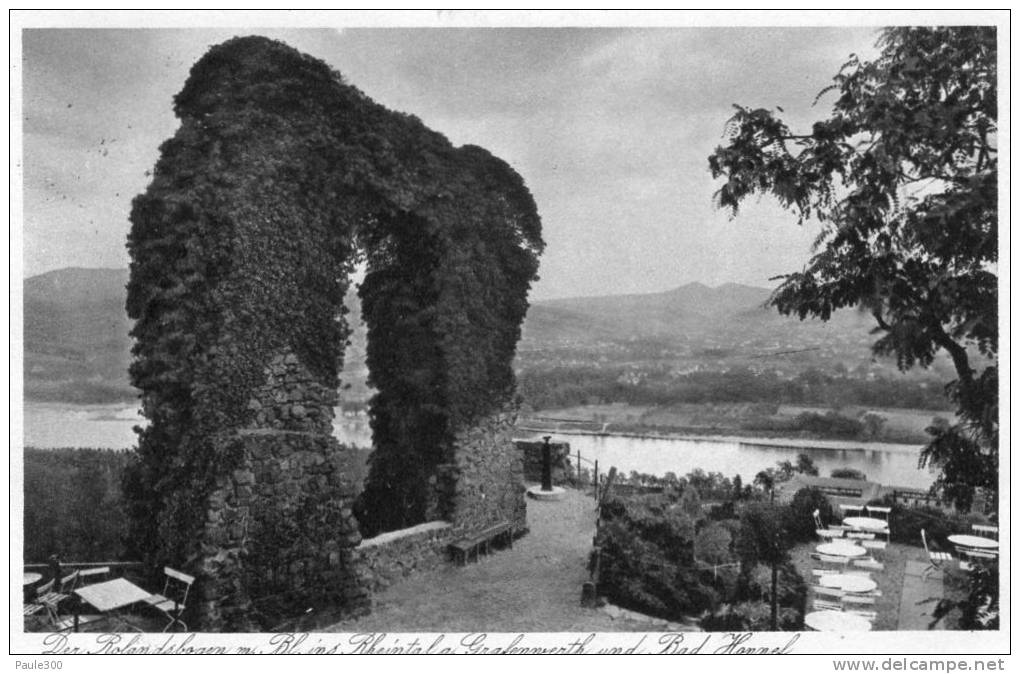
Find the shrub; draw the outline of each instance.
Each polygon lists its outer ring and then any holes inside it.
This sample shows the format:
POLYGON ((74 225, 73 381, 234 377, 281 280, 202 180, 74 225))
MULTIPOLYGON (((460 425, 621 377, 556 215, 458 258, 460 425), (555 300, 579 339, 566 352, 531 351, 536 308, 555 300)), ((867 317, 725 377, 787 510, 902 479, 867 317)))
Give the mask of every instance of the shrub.
POLYGON ((928 629, 933 629, 938 622, 955 611, 959 612, 958 624, 954 628, 964 630, 998 630, 1000 625, 999 566, 997 562, 977 562, 967 575, 963 597, 957 598, 946 598, 939 600, 932 612, 932 620, 928 629))
MULTIPOLYGON (((806 583, 791 560, 777 565, 777 594, 779 607, 792 610, 802 615, 806 605, 808 589, 806 583)), ((771 597, 771 567, 766 565, 755 565, 743 573, 736 595, 737 600, 754 600, 769 601, 771 597)), ((788 628, 797 629, 802 625, 798 622, 788 628)))
MULTIPOLYGON (((703 630, 714 632, 770 631, 771 627, 771 608, 767 602, 755 601, 747 601, 734 604, 725 604, 716 612, 702 620, 700 624, 703 630)), ((783 631, 799 631, 803 622, 801 617, 795 609, 782 607, 778 610, 778 628, 783 631)))
POLYGON ((736 504, 732 501, 727 501, 711 508, 708 513, 708 519, 715 521, 736 520, 738 516, 736 510, 736 504))
POLYGON ((701 581, 694 560, 694 521, 667 498, 657 495, 625 498, 612 498, 602 505, 602 521, 597 542, 601 550, 600 592, 618 605, 669 619, 679 619, 692 613, 700 613, 716 605, 720 598, 715 590, 701 581))
POLYGON ((970 532, 972 523, 980 521, 981 517, 949 513, 931 506, 908 507, 900 504, 893 504, 889 517, 891 541, 916 546, 922 546, 920 531, 924 528, 930 545, 934 540, 936 545, 948 550, 952 547, 945 539, 950 535, 970 532))
POLYGON ((716 522, 712 522, 703 528, 697 535, 695 539, 695 552, 698 560, 711 564, 725 564, 733 561, 732 547, 733 537, 728 528, 716 522))
POLYGON ((798 427, 806 431, 820 435, 844 437, 857 437, 864 431, 864 424, 856 419, 846 417, 834 411, 830 411, 823 415, 811 412, 805 412, 795 417, 798 427))
POLYGON ((75 448, 46 449, 24 448, 24 560, 29 563, 45 561, 50 555, 58 555, 62 561, 115 561, 123 558, 127 523, 120 483, 125 467, 135 458, 132 452, 110 450, 75 448))
POLYGON ((736 540, 735 550, 742 563, 748 568, 760 563, 785 563, 788 559, 788 535, 784 529, 786 508, 772 503, 752 503, 745 507, 740 514, 739 529, 736 540))
POLYGON ((812 488, 804 488, 796 492, 791 502, 785 511, 784 526, 791 541, 802 542, 810 541, 816 538, 816 528, 813 513, 817 509, 823 523, 833 522, 839 518, 833 514, 832 507, 826 496, 816 489, 812 488))
POLYGON ((832 478, 836 478, 856 480, 866 480, 867 478, 864 473, 856 469, 843 467, 844 468, 837 468, 832 470, 830 474, 832 478))

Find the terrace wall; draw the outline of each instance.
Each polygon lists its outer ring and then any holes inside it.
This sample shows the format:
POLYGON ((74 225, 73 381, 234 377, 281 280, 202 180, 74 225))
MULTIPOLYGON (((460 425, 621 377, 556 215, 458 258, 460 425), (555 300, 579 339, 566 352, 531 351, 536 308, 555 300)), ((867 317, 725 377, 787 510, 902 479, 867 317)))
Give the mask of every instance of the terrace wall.
POLYGON ((434 521, 405 529, 384 533, 370 539, 364 539, 354 551, 353 560, 364 584, 373 592, 386 588, 397 581, 418 572, 434 569, 444 564, 448 558, 447 545, 454 539, 455 531, 450 523, 443 521, 434 521))

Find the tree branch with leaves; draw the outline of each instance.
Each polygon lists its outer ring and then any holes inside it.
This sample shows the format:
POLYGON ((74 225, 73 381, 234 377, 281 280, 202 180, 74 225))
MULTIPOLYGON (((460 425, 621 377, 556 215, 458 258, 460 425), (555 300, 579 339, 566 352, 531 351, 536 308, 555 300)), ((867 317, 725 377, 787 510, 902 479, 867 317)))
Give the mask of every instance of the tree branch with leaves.
POLYGON ((956 423, 928 428, 931 439, 922 452, 920 464, 938 469, 935 488, 962 508, 969 506, 978 487, 997 495, 998 485, 998 221, 996 30, 992 27, 898 27, 883 30, 879 39, 880 56, 868 62, 853 55, 815 102, 834 94, 830 117, 815 122, 809 132, 795 132, 770 109, 738 107, 726 127, 727 142, 708 157, 712 176, 726 180, 715 194, 716 204, 734 214, 750 195, 771 195, 802 222, 815 219, 823 224, 810 260, 802 271, 784 275, 770 302, 783 314, 828 319, 837 309, 856 307, 876 318, 874 354, 895 357, 900 370, 931 365, 939 351, 946 351, 958 375, 945 389, 957 409, 956 423))

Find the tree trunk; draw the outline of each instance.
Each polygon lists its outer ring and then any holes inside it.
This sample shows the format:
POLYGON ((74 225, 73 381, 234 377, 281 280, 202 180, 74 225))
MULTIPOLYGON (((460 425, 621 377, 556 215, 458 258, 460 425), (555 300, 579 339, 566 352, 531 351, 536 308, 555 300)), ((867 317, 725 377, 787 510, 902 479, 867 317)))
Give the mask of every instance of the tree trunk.
POLYGON ((771 615, 771 631, 778 631, 778 599, 777 595, 778 575, 778 566, 773 561, 772 568, 772 585, 770 601, 771 615))

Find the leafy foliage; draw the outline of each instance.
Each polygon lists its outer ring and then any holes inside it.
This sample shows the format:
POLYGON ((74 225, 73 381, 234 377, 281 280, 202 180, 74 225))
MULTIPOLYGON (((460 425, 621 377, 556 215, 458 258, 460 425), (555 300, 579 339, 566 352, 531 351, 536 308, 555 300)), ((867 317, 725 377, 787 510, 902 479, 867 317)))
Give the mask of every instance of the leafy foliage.
MULTIPOLYGON (((771 630, 771 616, 769 604, 765 602, 748 600, 732 604, 725 604, 717 611, 703 619, 700 624, 703 630, 714 632, 754 631, 762 632, 771 630)), ((782 631, 798 631, 803 629, 803 615, 793 608, 784 606, 779 609, 778 616, 778 628, 782 631)))
POLYGON ((129 452, 80 448, 38 449, 27 447, 24 451, 24 561, 32 563, 42 563, 52 555, 57 555, 62 561, 93 562, 123 560, 128 530, 124 501, 120 488, 121 475, 134 458, 129 452))
POLYGON ((163 146, 149 189, 133 201, 128 248, 132 259, 127 304, 128 315, 135 320, 131 383, 142 391, 142 409, 151 424, 139 433, 139 463, 124 477, 137 551, 183 565, 196 555, 205 497, 238 459, 226 436, 254 418, 247 406, 270 358, 281 352, 294 352, 322 386, 336 391, 348 329, 342 302, 360 245, 367 251, 369 274, 361 293, 372 342, 368 360, 378 392, 371 415, 377 445, 365 494, 370 530, 406 525, 425 518, 423 493, 429 472, 444 458, 452 432, 478 415, 500 409, 513 387, 512 359, 542 243, 535 205, 519 176, 504 163, 475 147, 455 148, 415 118, 386 110, 346 83, 324 63, 265 38, 237 38, 214 47, 196 63, 174 106, 182 126, 163 146))
POLYGON ((796 492, 787 509, 784 525, 786 532, 792 541, 803 542, 816 540, 816 527, 813 514, 815 510, 819 510, 819 518, 824 523, 836 522, 841 518, 835 513, 827 497, 815 488, 803 488, 796 492))
MULTIPOLYGON (((520 374, 520 391, 524 400, 536 409, 552 409, 599 402, 623 402, 635 405, 672 405, 680 403, 764 403, 834 407, 853 405, 867 407, 904 407, 943 410, 950 406, 934 381, 909 381, 901 378, 879 377, 873 380, 833 375, 812 369, 798 374, 791 379, 785 379, 772 372, 755 373, 743 368, 732 368, 726 372, 700 371, 676 377, 666 367, 636 383, 627 383, 627 367, 590 366, 526 367, 520 374)), ((802 430, 798 425, 776 430, 802 430)))
POLYGON ((599 530, 597 543, 601 549, 600 591, 616 604, 668 618, 678 618, 686 614, 699 613, 719 601, 716 592, 701 581, 694 562, 695 527, 692 518, 686 514, 669 498, 661 496, 642 496, 625 498, 615 497, 603 502, 601 509, 602 524, 599 530))
POLYGON ((835 478, 858 480, 864 481, 868 478, 863 472, 856 469, 843 467, 834 469, 830 472, 830 477, 835 478))
POLYGON ((920 529, 924 528, 930 544, 948 551, 953 549, 947 541, 948 536, 969 531, 972 524, 983 520, 978 517, 948 513, 936 507, 926 506, 909 507, 902 504, 885 502, 892 509, 889 515, 891 541, 921 547, 920 529))
POLYGON ((745 505, 740 514, 740 528, 736 544, 736 551, 745 567, 750 568, 760 564, 781 564, 788 561, 788 546, 785 542, 789 540, 786 524, 785 508, 774 504, 758 502, 745 505))
POLYGON ((998 446, 997 181, 997 110, 996 31, 988 27, 887 28, 880 39, 881 55, 870 63, 851 57, 825 92, 836 96, 830 117, 816 122, 807 133, 795 133, 769 110, 740 107, 728 124, 728 143, 708 157, 712 175, 726 180, 716 194, 718 206, 734 211, 751 194, 769 194, 804 220, 817 217, 824 225, 813 256, 803 271, 786 275, 770 301, 781 313, 827 318, 842 307, 858 307, 873 314, 880 337, 872 344, 875 354, 895 356, 900 369, 931 365, 937 351, 944 348, 953 360, 958 378, 945 389, 961 420, 956 425, 929 429, 932 439, 922 454, 922 463, 937 466, 941 472, 935 485, 962 506, 968 505, 976 487, 998 490, 998 446), (975 360, 989 362, 980 372, 975 360))
POLYGON ((997 562, 975 561, 967 576, 967 587, 965 595, 962 599, 945 598, 938 601, 932 613, 932 620, 929 625, 929 629, 933 629, 942 620, 955 611, 960 611, 957 628, 963 630, 998 630, 1000 626, 999 581, 999 570, 997 562))
POLYGON ((817 476, 819 472, 810 456, 805 453, 798 453, 796 465, 787 460, 778 461, 775 468, 768 468, 757 473, 752 483, 762 491, 771 494, 779 483, 788 481, 796 474, 802 474, 817 476))
MULTIPOLYGON (((777 626, 781 629, 800 630, 808 588, 787 555, 792 541, 785 526, 792 518, 791 507, 752 501, 727 501, 724 508, 715 508, 708 518, 697 506, 697 492, 689 475, 659 495, 627 496, 615 494, 601 504, 601 523, 596 541, 601 551, 600 591, 617 604, 672 619, 702 615, 704 629, 768 629, 771 625, 772 565, 777 566, 777 626), (739 519, 720 519, 728 515, 739 519)), ((695 477, 705 479, 718 474, 695 473, 695 477)))

